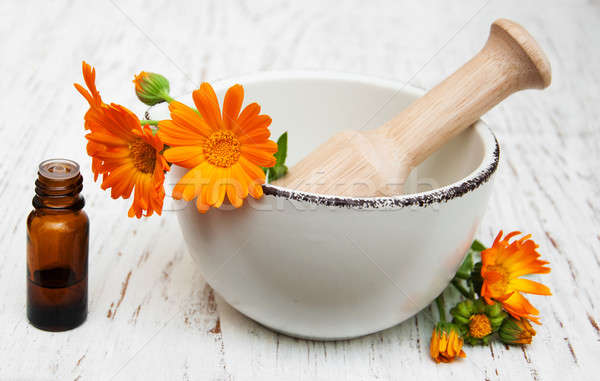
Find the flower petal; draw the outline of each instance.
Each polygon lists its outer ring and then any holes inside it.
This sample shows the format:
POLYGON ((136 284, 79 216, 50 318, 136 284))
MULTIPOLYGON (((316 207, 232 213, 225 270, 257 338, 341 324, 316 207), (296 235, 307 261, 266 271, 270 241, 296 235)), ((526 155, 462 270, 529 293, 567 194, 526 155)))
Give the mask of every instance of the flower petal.
POLYGON ((244 91, 242 85, 236 84, 228 89, 224 99, 223 106, 223 120, 225 128, 229 130, 232 130, 240 112, 244 96, 244 91))
POLYGON ((239 125, 240 125, 238 135, 244 135, 256 129, 268 128, 272 122, 271 116, 264 115, 258 115, 250 118, 246 121, 238 121, 239 125))
POLYGON ((85 137, 89 140, 107 146, 123 146, 127 147, 129 145, 128 141, 127 141, 116 136, 108 133, 99 131, 88 133, 85 137))
POLYGON ((169 106, 171 118, 179 127, 201 135, 201 136, 208 137, 214 131, 206 122, 198 112, 184 104, 176 101, 172 101, 169 106))
MULTIPOLYGON (((197 146, 177 146, 175 147, 171 147, 164 151, 164 156, 168 161, 176 164, 182 166, 180 163, 185 161, 189 161, 193 159, 199 163, 190 167, 194 167, 200 164, 204 160, 204 156, 201 147, 197 146)), ((189 166, 183 166, 189 168, 189 166)))
POLYGON ((241 149, 243 156, 258 166, 265 167, 271 167, 276 164, 276 160, 273 154, 266 151, 255 148, 252 146, 242 146, 241 149))
POLYGON ((207 123, 212 129, 214 131, 223 128, 223 124, 220 111, 218 100, 212 86, 206 82, 201 84, 199 89, 193 92, 192 96, 195 104, 199 112, 207 123))
POLYGON ((240 143, 245 144, 256 144, 263 143, 269 138, 271 134, 268 128, 259 128, 251 131, 243 135, 239 138, 240 143))
POLYGON ((265 174, 260 167, 254 164, 243 156, 240 156, 239 163, 251 182, 258 184, 263 184, 265 180, 266 175, 265 174))
POLYGON ((518 319, 522 317, 529 320, 536 321, 539 325, 539 321, 534 315, 538 315, 539 311, 521 294, 519 292, 515 292, 506 300, 502 304, 504 308, 509 314, 518 319))
POLYGON ((157 134, 164 143, 170 146, 180 146, 199 145, 203 145, 206 138, 202 135, 194 131, 187 130, 180 125, 171 120, 163 120, 158 123, 159 130, 157 134))
POLYGON ((260 113, 261 107, 257 103, 253 102, 245 107, 239 116, 238 121, 238 125, 242 125, 256 116, 260 113))
POLYGON ((172 194, 173 198, 178 199, 182 199, 182 198, 186 201, 190 201, 196 197, 198 193, 197 189, 200 185, 202 181, 202 166, 197 166, 188 171, 178 182, 174 188, 172 194))
POLYGON ((238 191, 238 195, 241 199, 245 199, 248 194, 248 187, 251 182, 239 163, 235 163, 231 168, 231 174, 232 178, 236 181, 235 187, 236 187, 238 191))
POLYGON ((510 286, 516 290, 521 292, 540 295, 552 295, 550 289, 546 286, 542 284, 528 279, 518 278, 519 279, 514 279, 510 281, 510 286))
POLYGON ((96 88, 95 81, 95 69, 88 64, 84 61, 82 61, 82 70, 85 83, 89 90, 89 92, 79 84, 73 84, 76 88, 86 99, 92 108, 99 107, 103 104, 102 100, 99 93, 96 88))

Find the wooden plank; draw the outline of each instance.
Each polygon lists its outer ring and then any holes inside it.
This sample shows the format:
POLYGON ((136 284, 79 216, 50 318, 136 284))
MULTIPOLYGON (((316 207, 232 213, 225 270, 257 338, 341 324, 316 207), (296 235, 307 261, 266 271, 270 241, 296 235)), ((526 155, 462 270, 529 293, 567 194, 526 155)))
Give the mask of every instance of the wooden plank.
POLYGON ((532 379, 591 378, 600 352, 600 304, 597 291, 600 286, 600 134, 599 83, 600 51, 594 42, 600 31, 599 3, 580 0, 484 2, 391 1, 299 2, 157 2, 113 1, 91 3, 60 1, 44 4, 32 1, 0 2, 0 37, 2 41, 0 123, 0 197, 3 215, 0 236, 5 252, 0 261, 0 379, 259 379, 393 379, 423 377, 430 379, 532 379), (545 258, 551 261, 552 273, 534 278, 550 286, 553 297, 530 297, 540 310, 543 323, 532 345, 523 349, 495 344, 488 347, 467 348, 468 358, 450 365, 435 365, 427 355, 433 315, 429 309, 395 328, 356 340, 326 343, 292 339, 263 328, 232 309, 209 288, 187 254, 173 212, 143 222, 125 218, 129 201, 114 201, 90 179, 90 161, 85 154, 82 121, 85 105, 70 84, 81 81, 80 62, 84 58, 97 67, 98 86, 106 100, 120 102, 141 114, 146 108, 136 101, 130 80, 140 69, 161 72, 171 79, 173 95, 187 93, 201 82, 260 70, 321 69, 363 73, 429 87, 458 67, 483 44, 489 24, 498 16, 512 18, 526 26, 546 50, 553 65, 554 83, 548 91, 521 93, 486 115, 502 146, 502 160, 490 205, 477 236, 489 244, 499 229, 520 229, 532 234, 545 258), (78 329, 65 333, 45 333, 28 325, 25 315, 25 220, 31 200, 37 162, 52 156, 71 157, 81 164, 86 177, 84 190, 91 219, 89 320, 78 329))

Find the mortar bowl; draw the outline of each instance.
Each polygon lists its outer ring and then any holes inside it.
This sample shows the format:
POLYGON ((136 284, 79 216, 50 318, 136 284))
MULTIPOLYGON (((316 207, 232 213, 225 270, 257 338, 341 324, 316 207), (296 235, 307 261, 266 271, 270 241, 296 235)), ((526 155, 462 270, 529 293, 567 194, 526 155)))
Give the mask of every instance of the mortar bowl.
MULTIPOLYGON (((264 196, 259 201, 248 198, 239 210, 227 205, 204 214, 198 214, 192 201, 176 213, 189 251, 207 282, 234 308, 259 323, 276 331, 296 337, 325 340, 354 338, 392 327, 413 316, 432 302, 448 285, 462 261, 485 211, 499 158, 499 148, 493 133, 481 120, 447 143, 412 172, 406 186, 406 194, 391 197, 357 198, 313 194, 264 184, 264 196)), ((314 72, 271 72, 222 81, 213 84, 221 104, 226 88, 238 82, 245 88, 245 104, 256 101, 273 120, 271 130, 273 139, 288 130, 288 167, 292 165, 334 134, 344 130, 364 130, 379 127, 424 92, 397 82, 349 74, 314 72)), ((186 171, 174 166, 167 181, 173 185, 186 171)), ((151 109, 153 119, 169 117, 165 105, 151 109)), ((191 96, 181 99, 191 105, 191 96)))

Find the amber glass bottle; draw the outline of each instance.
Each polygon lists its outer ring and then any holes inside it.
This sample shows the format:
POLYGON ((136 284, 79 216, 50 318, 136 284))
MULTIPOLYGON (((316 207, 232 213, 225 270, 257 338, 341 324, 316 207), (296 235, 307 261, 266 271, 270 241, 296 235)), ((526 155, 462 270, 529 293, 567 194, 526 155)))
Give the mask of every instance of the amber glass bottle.
POLYGON ((51 159, 40 163, 33 201, 34 210, 29 214, 27 221, 27 313, 29 321, 38 328, 51 331, 62 331, 71 329, 83 323, 87 314, 88 243, 89 221, 86 214, 82 209, 85 203, 81 193, 83 179, 79 172, 79 165, 71 160, 59 159, 51 159))

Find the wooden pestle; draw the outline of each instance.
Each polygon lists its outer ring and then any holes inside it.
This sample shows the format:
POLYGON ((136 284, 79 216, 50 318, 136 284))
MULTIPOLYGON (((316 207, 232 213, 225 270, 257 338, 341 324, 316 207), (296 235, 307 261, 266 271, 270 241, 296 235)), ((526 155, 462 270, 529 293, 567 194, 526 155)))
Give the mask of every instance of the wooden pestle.
POLYGON ((359 197, 388 196, 402 194, 403 185, 411 170, 451 138, 471 125, 485 113, 511 94, 529 88, 543 89, 551 84, 551 68, 547 57, 532 36, 520 25, 510 20, 500 19, 492 24, 488 40, 480 52, 455 72, 378 129, 366 131, 345 131, 335 135, 290 169, 288 174, 272 184, 315 193, 359 197))

